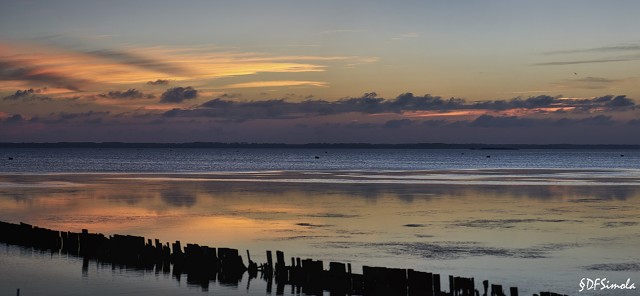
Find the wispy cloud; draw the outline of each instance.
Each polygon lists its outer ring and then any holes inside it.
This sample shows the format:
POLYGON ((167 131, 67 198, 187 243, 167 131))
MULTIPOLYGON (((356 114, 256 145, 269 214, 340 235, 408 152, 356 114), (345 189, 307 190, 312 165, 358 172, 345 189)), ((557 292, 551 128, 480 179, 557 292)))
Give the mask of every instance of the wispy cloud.
POLYGON ((623 82, 628 80, 626 79, 611 79, 600 77, 583 77, 585 78, 571 79, 566 79, 554 84, 555 85, 563 87, 579 88, 584 89, 604 89, 609 88, 613 86, 618 83, 623 82))
POLYGON ((326 87, 328 83, 317 81, 300 81, 285 80, 281 81, 259 81, 243 83, 239 83, 227 85, 222 88, 249 88, 270 87, 278 87, 303 86, 326 87))
POLYGON ((0 56, 0 81, 24 81, 32 84, 49 86, 69 89, 70 90, 78 91, 91 82, 90 80, 65 74, 63 71, 57 71, 44 66, 39 66, 27 59, 13 59, 13 60, 0 56))
POLYGON ((602 63, 619 62, 640 60, 640 54, 636 54, 640 51, 640 44, 636 43, 631 43, 627 44, 623 44, 607 46, 579 49, 562 50, 545 52, 544 55, 551 55, 574 56, 579 55, 583 57, 583 58, 576 59, 557 61, 544 62, 533 64, 537 66, 551 66, 570 65, 585 64, 602 63), (586 55, 590 57, 599 54, 609 55, 596 58, 584 58, 584 53, 589 55, 586 55), (633 52, 633 54, 621 55, 615 56, 610 53, 622 53, 625 52, 633 52))
POLYGON ((128 48, 116 50, 80 50, 76 51, 67 49, 41 46, 18 46, 11 44, 0 44, 0 88, 4 88, 3 84, 19 81, 25 86, 34 88, 44 86, 64 88, 74 91, 104 89, 111 85, 139 83, 147 83, 151 85, 165 85, 172 81, 192 81, 216 79, 226 77, 252 75, 260 73, 292 73, 321 72, 327 70, 327 64, 339 62, 345 65, 351 65, 376 61, 370 57, 347 56, 334 56, 274 55, 250 52, 218 51, 214 49, 189 49, 156 47, 148 48, 128 48))
POLYGON ((629 44, 623 44, 610 46, 594 47, 595 48, 579 49, 551 51, 545 53, 549 55, 563 54, 586 53, 612 52, 629 51, 640 51, 640 44, 634 43, 629 44))
POLYGON ((127 65, 140 68, 146 70, 162 73, 172 76, 189 76, 193 74, 189 68, 176 61, 166 61, 160 58, 152 58, 144 57, 140 54, 130 52, 115 50, 95 50, 84 52, 88 55, 104 59, 111 60, 120 65, 127 65))
POLYGON ((357 33, 361 32, 361 30, 351 29, 334 29, 332 30, 326 30, 319 33, 322 35, 329 35, 336 34, 353 33, 357 33))
POLYGON ((533 65, 540 66, 553 66, 568 65, 585 64, 600 63, 619 62, 632 61, 636 60, 640 60, 640 57, 636 56, 631 57, 611 58, 594 59, 584 60, 559 61, 537 63, 533 65))
POLYGON ((416 38, 420 36, 420 34, 416 32, 405 32, 407 33, 402 33, 394 37, 391 38, 394 40, 400 40, 405 39, 416 38))

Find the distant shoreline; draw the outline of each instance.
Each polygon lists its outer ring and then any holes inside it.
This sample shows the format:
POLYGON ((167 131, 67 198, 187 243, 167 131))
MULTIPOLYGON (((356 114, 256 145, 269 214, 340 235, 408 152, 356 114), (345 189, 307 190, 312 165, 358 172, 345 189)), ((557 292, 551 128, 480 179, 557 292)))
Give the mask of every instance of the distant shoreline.
POLYGON ((414 143, 392 144, 352 143, 314 143, 298 144, 276 143, 254 143, 236 142, 232 143, 208 142, 166 143, 139 143, 117 142, 87 142, 23 143, 0 142, 0 148, 166 148, 170 149, 189 148, 228 148, 232 149, 245 148, 291 148, 314 149, 455 149, 478 150, 508 150, 531 149, 572 149, 621 150, 640 150, 640 145, 608 144, 480 144, 476 143, 460 144, 436 143, 414 143))

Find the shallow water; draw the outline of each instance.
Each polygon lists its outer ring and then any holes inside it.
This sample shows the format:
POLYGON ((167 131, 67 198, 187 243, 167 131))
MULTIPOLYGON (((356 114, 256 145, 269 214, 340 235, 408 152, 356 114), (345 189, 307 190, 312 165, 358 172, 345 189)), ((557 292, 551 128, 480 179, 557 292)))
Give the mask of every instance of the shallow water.
MULTIPOLYGON (((578 294, 580 279, 606 277, 613 282, 640 282, 640 257, 636 247, 640 244, 640 186, 637 170, 612 170, 488 169, 484 170, 371 171, 269 171, 230 173, 133 174, 118 173, 102 174, 49 173, 45 174, 0 174, 0 218, 9 222, 24 222, 53 229, 77 231, 87 227, 91 232, 129 234, 169 241, 178 240, 218 247, 231 247, 250 251, 254 261, 265 262, 265 250, 283 250, 286 256, 318 259, 328 261, 350 262, 359 274, 363 265, 408 268, 442 274, 446 286, 446 275, 464 276, 520 288, 521 296, 548 290, 573 295, 578 294)), ((246 278, 235 288, 212 282, 207 292, 160 273, 115 269, 91 263, 83 273, 81 259, 48 254, 32 254, 14 247, 5 247, 0 257, 0 295, 13 293, 20 287, 26 296, 45 290, 50 295, 69 295, 70 288, 76 295, 151 294, 241 294, 264 295, 266 284, 258 279, 249 283, 246 278), (36 279, 27 280, 28 275, 36 275, 36 279)), ((634 291, 605 291, 599 295, 634 295, 634 291)), ((596 295, 584 291, 579 295, 596 295)))
POLYGON ((161 172, 174 173, 179 172, 262 171, 277 170, 288 171, 311 170, 364 170, 368 171, 397 170, 409 171, 416 170, 484 169, 500 168, 504 169, 549 168, 572 169, 598 168, 611 169, 640 169, 640 150, 467 150, 413 149, 210 149, 164 149, 158 148, 136 149, 114 148, 94 149, 84 148, 45 148, 21 149, 0 148, 0 172, 25 172, 32 173, 55 172, 161 172))

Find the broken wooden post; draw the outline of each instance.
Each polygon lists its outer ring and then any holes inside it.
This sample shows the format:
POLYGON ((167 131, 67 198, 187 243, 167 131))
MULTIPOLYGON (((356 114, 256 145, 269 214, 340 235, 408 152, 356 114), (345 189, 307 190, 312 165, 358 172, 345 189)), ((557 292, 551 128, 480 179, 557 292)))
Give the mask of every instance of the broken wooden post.
POLYGON ((488 287, 489 283, 488 280, 484 280, 483 283, 484 291, 483 296, 487 296, 488 291, 488 287))

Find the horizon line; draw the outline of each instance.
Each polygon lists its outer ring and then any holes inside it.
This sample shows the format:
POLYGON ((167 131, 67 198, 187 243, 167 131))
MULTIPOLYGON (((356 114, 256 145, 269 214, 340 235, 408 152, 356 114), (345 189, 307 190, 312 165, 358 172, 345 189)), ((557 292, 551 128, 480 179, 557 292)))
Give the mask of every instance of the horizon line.
POLYGON ((528 143, 524 144, 502 143, 441 143, 437 142, 433 143, 367 143, 363 142, 345 143, 336 142, 294 143, 271 143, 265 142, 261 143, 251 142, 204 142, 200 141, 188 142, 126 142, 114 141, 102 142, 80 141, 61 141, 59 142, 0 142, 0 148, 327 148, 356 149, 361 148, 382 149, 386 148, 407 149, 501 149, 505 150, 528 149, 640 149, 640 144, 583 144, 561 143, 540 144, 528 143))

